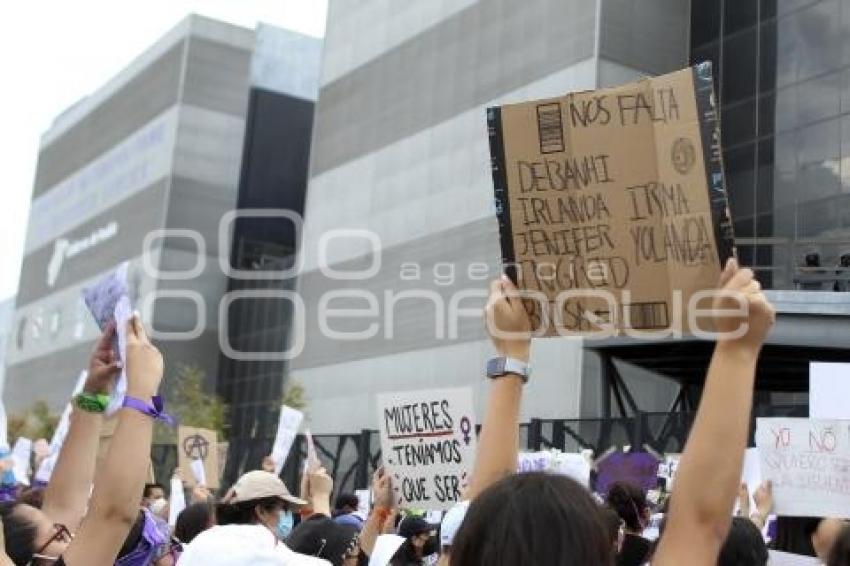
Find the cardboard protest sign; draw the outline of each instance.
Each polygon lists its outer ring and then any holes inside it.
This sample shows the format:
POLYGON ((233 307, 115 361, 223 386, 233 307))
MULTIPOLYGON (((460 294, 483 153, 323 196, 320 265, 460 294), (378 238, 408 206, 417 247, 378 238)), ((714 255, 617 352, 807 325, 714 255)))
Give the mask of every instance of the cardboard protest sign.
MULTIPOLYGON (((127 278, 129 266, 128 262, 123 262, 116 270, 90 287, 84 288, 82 292, 84 301, 101 331, 110 323, 115 323, 116 333, 113 342, 113 350, 126 365, 126 329, 127 323, 132 315, 132 308, 128 294, 129 290, 127 278)), ((120 377, 111 395, 110 403, 107 409, 107 415, 112 415, 121 407, 127 388, 126 370, 122 369, 120 377)))
POLYGON ((518 457, 518 463, 517 472, 520 473, 536 471, 540 471, 560 474, 570 477, 584 486, 589 487, 591 467, 589 461, 581 454, 546 451, 538 452, 521 452, 518 457))
POLYGON ((279 476, 287 458, 297 434, 298 430, 303 419, 304 414, 283 404, 280 411, 278 426, 271 456, 275 464, 275 473, 279 476))
POLYGON ((203 472, 202 480, 206 481, 205 486, 216 490, 219 486, 219 466, 217 432, 208 429, 184 426, 178 426, 178 466, 184 475, 184 479, 190 488, 200 483, 196 478, 201 472, 193 466, 199 466, 194 461, 200 461, 203 472))
POLYGON ((597 460, 596 465, 597 474, 595 486, 595 492, 602 494, 606 494, 613 483, 620 481, 626 481, 634 484, 647 491, 657 489, 658 481, 657 477, 660 460, 652 454, 645 452, 613 452, 597 460))
POLYGON ((395 392, 378 395, 377 402, 383 460, 391 476, 396 503, 401 507, 425 510, 447 510, 459 501, 471 477, 476 441, 471 388, 395 392))
POLYGON ((567 94, 563 97, 489 108, 487 114, 496 205, 503 261, 507 273, 526 294, 523 301, 538 335, 577 334, 606 331, 613 335, 627 329, 644 331, 686 328, 689 301, 696 292, 716 286, 721 266, 734 251, 720 152, 719 131, 710 64, 706 64, 613 88, 567 94))
POLYGON ((773 482, 774 512, 781 516, 808 516, 850 518, 850 420, 819 420, 796 418, 758 418, 755 437, 761 461, 761 473, 764 479, 773 482))
POLYGON ((850 363, 825 363, 811 362, 810 366, 809 381, 809 417, 815 419, 839 419, 850 418, 850 407, 846 401, 850 393, 850 363))

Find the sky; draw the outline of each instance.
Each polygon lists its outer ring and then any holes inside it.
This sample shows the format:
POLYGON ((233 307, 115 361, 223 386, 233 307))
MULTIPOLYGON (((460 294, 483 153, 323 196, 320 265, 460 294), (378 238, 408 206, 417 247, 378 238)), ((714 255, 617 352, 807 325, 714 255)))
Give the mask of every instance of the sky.
POLYGON ((191 12, 251 28, 260 21, 316 37, 324 36, 328 0, 149 0, 143 3, 124 0, 28 0, 24 2, 9 2, 0 8, 0 20, 8 23, 0 36, 0 70, 3 78, 0 99, 0 238, 0 299, 8 298, 17 292, 27 221, 40 137, 56 116, 80 99, 96 90, 191 12))

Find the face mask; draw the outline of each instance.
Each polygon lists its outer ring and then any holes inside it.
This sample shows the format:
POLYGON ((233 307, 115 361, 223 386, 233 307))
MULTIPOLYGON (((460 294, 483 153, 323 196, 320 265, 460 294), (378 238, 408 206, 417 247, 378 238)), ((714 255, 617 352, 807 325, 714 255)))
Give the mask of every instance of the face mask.
POLYGON ((282 541, 288 537, 293 527, 294 517, 290 510, 285 510, 280 513, 276 529, 276 536, 282 541))

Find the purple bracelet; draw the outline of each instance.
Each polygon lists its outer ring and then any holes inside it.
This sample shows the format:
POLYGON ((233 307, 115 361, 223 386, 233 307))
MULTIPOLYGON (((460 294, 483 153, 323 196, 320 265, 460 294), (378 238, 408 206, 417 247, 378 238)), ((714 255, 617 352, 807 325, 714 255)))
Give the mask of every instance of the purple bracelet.
POLYGON ((130 408, 138 411, 157 420, 161 421, 171 426, 175 425, 174 418, 164 412, 164 403, 161 396, 157 395, 152 397, 152 406, 139 399, 129 396, 125 396, 122 407, 130 408))

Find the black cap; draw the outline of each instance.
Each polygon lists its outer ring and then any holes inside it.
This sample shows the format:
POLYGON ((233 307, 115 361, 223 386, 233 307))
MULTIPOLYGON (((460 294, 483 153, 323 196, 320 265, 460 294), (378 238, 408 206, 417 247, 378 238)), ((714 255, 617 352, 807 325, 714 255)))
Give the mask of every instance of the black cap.
POLYGON ((325 559, 335 566, 341 566, 345 557, 358 535, 357 531, 354 527, 338 524, 328 517, 317 514, 298 524, 292 531, 286 542, 287 546, 295 552, 325 559))
POLYGON ((422 534, 426 533, 430 534, 438 529, 438 526, 433 525, 421 518, 412 516, 404 518, 399 525, 398 530, 398 535, 407 539, 422 534))

